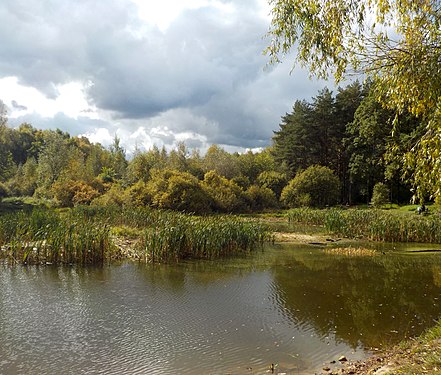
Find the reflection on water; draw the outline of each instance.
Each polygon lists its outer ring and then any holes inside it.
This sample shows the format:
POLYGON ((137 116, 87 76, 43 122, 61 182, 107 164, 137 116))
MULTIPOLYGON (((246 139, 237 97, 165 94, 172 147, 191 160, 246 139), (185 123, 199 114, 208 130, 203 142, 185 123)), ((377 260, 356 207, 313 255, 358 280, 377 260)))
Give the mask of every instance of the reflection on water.
POLYGON ((285 304, 298 320, 314 326, 315 331, 325 335, 332 333, 340 340, 353 347, 373 348, 398 342, 404 338, 419 334, 426 328, 432 326, 441 315, 439 274, 441 257, 426 254, 422 256, 409 255, 390 252, 374 257, 351 258, 328 255, 324 261, 322 254, 316 251, 306 256, 301 252, 296 253, 291 272, 284 267, 276 268, 274 274, 275 279, 284 295, 285 304))
POLYGON ((210 262, 190 262, 172 266, 168 265, 150 266, 129 264, 100 268, 0 267, 0 374, 58 374, 61 368, 66 373, 122 374, 264 374, 271 363, 278 363, 277 370, 292 374, 313 373, 342 354, 354 359, 362 358, 370 348, 396 342, 410 335, 419 334, 441 316, 441 254, 412 254, 389 252, 377 257, 349 258, 326 255, 318 248, 281 245, 248 258, 210 262))

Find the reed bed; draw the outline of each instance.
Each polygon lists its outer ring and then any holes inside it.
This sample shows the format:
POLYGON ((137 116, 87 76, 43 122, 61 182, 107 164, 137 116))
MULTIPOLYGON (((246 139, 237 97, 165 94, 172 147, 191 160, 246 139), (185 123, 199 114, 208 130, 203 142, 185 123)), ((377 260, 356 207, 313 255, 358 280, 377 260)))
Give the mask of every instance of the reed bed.
POLYGON ((73 215, 61 215, 52 210, 35 209, 32 211, 0 216, 0 242, 1 250, 0 257, 14 263, 33 264, 49 263, 54 264, 78 264, 82 265, 97 264, 103 264, 112 247, 109 234, 109 227, 105 225, 97 225, 89 220, 79 220, 73 215))
POLYGON ((247 220, 231 215, 216 215, 203 217, 172 211, 159 210, 147 208, 127 208, 107 207, 103 208, 81 207, 73 210, 73 214, 79 217, 93 218, 112 226, 121 226, 142 229, 144 233, 137 245, 135 258, 153 262, 170 262, 188 258, 211 259, 238 254, 244 252, 248 252, 273 239, 268 226, 256 221, 247 220))
POLYGON ((260 223, 248 221, 234 217, 225 216, 195 217, 183 215, 179 217, 169 217, 165 220, 159 221, 155 227, 147 228, 139 248, 145 261, 163 262, 177 261, 181 259, 191 258, 204 259, 213 259, 251 251, 258 248, 266 241, 271 240, 272 236, 267 227, 260 223))
POLYGON ((324 225, 324 214, 323 210, 307 208, 306 207, 302 207, 290 210, 287 215, 289 223, 297 223, 309 225, 324 225))
POLYGON ((390 211, 385 211, 377 209, 341 209, 335 208, 319 210, 315 209, 302 208, 290 210, 288 214, 289 221, 299 223, 321 225, 329 232, 350 238, 363 238, 376 241, 393 242, 410 242, 441 243, 441 217, 436 214, 423 216, 421 215, 404 215, 390 211))
POLYGON ((326 254, 333 255, 337 255, 353 257, 356 256, 373 256, 378 255, 378 252, 374 250, 360 247, 340 247, 336 248, 328 248, 324 249, 324 253, 326 254))
POLYGON ((118 249, 114 242, 115 228, 133 228, 133 233, 141 233, 141 237, 137 243, 136 248, 126 252, 125 257, 135 254, 134 258, 151 262, 171 262, 186 258, 211 259, 251 251, 272 238, 268 227, 256 221, 248 221, 231 215, 200 217, 180 213, 142 208, 92 207, 77 207, 68 211, 62 211, 35 209, 33 211, 10 214, 0 216, 0 257, 16 263, 33 264, 49 263, 54 264, 102 264, 120 256, 118 249))

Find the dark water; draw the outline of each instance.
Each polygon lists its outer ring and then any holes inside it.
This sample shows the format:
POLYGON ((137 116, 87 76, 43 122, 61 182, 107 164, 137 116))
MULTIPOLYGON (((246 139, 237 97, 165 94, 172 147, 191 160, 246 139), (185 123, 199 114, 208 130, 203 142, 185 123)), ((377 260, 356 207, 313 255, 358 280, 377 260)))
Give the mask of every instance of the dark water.
POLYGON ((350 258, 325 255, 320 248, 285 245, 268 249, 245 259, 233 259, 214 262, 187 262, 175 266, 126 264, 100 268, 12 267, 0 266, 0 374, 266 374, 271 363, 277 364, 276 373, 299 374, 315 374, 326 364, 342 355, 352 359, 364 358, 373 348, 379 348, 420 333, 441 317, 441 253, 412 253, 384 248, 385 254, 376 257, 350 258))

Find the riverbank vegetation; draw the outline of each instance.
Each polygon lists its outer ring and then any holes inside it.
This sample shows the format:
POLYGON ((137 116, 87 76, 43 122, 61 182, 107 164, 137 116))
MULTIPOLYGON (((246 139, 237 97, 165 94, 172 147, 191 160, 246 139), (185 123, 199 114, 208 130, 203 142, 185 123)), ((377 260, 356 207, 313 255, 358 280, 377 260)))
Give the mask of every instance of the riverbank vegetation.
POLYGON ((441 217, 438 213, 427 215, 418 215, 413 211, 408 213, 404 211, 396 210, 365 209, 355 208, 350 209, 336 208, 324 209, 320 210, 308 208, 298 208, 288 211, 288 220, 292 223, 298 223, 323 226, 326 231, 341 236, 358 239, 366 239, 374 241, 393 242, 441 243, 441 217))
POLYGON ((101 265, 112 260, 129 258, 145 262, 175 262, 186 258, 210 259, 247 252, 257 249, 266 241, 272 240, 271 234, 265 225, 229 215, 202 217, 167 211, 140 208, 122 209, 115 207, 104 207, 98 208, 81 206, 67 211, 42 208, 36 208, 29 211, 21 210, 0 215, 0 258, 10 263, 31 264, 56 264, 101 265), (120 239, 130 238, 126 247, 120 239))

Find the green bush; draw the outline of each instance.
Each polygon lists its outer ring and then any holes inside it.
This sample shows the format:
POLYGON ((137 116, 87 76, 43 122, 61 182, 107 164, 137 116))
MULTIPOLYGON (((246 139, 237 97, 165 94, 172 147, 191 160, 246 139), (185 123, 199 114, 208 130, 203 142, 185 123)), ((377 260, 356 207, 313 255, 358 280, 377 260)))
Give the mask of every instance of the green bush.
POLYGON ((340 190, 340 183, 338 177, 334 175, 332 170, 323 166, 316 165, 308 168, 304 171, 297 174, 282 191, 281 196, 281 202, 288 207, 298 207, 305 206, 322 207, 334 205, 338 203, 340 190))
POLYGON ((371 203, 374 207, 380 207, 386 204, 390 203, 389 196, 390 193, 388 187, 383 183, 379 182, 374 186, 372 198, 371 203))
POLYGON ((17 171, 13 177, 7 181, 7 185, 12 197, 13 196, 32 196, 34 193, 37 186, 37 163, 35 159, 31 157, 24 164, 17 167, 17 171))
POLYGON ((114 184, 106 193, 94 199, 91 203, 91 205, 96 206, 109 206, 128 207, 132 206, 132 202, 131 197, 128 191, 124 190, 122 186, 118 184, 114 184))
POLYGON ((3 198, 8 196, 8 190, 6 186, 4 186, 6 185, 0 182, 0 202, 2 199, 3 198))
POLYGON ((212 200, 213 210, 219 212, 224 212, 228 213, 235 212, 241 212, 248 211, 249 209, 245 192, 236 184, 232 181, 226 178, 221 176, 214 171, 210 171, 205 174, 204 179, 201 183, 204 190, 212 200))
POLYGON ((248 189, 250 186, 250 181, 248 177, 243 175, 241 175, 239 176, 234 177, 230 180, 233 182, 243 189, 244 190, 248 189))
POLYGON ((167 169, 163 171, 153 169, 151 172, 151 179, 146 186, 147 193, 151 195, 151 202, 154 207, 165 209, 171 209, 181 211, 197 213, 205 213, 210 212, 212 203, 209 196, 201 186, 198 179, 189 173, 167 169))
POLYGON ((128 194, 129 194, 134 205, 138 207, 142 207, 150 205, 152 201, 152 197, 150 192, 148 189, 147 184, 143 181, 141 180, 136 183, 130 187, 128 189, 128 194))
POLYGON ((266 187, 261 187, 256 185, 252 185, 247 189, 246 193, 249 199, 251 209, 254 211, 260 211, 269 208, 274 208, 278 206, 278 203, 275 195, 273 191, 266 187))
POLYGON ((72 186, 74 182, 69 180, 64 180, 62 181, 58 181, 53 184, 51 188, 52 193, 57 205, 61 207, 72 207, 73 205, 74 190, 72 186))
POLYGON ((257 182, 260 186, 268 188, 272 190, 275 194, 277 198, 280 198, 281 193, 283 189, 287 183, 287 178, 285 174, 280 172, 272 171, 265 171, 261 173, 257 178, 257 182))

